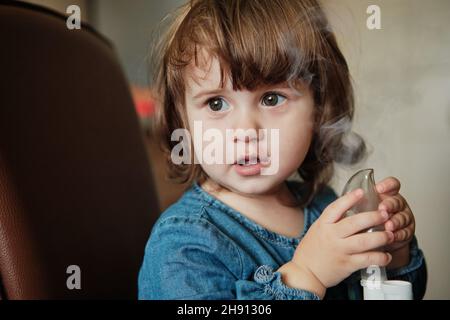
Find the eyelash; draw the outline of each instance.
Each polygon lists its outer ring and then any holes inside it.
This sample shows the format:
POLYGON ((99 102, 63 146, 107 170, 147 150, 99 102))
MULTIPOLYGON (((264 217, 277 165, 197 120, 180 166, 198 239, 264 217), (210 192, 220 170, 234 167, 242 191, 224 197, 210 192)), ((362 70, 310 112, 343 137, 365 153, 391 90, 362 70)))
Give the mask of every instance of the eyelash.
MULTIPOLYGON (((273 95, 278 95, 284 98, 284 99, 288 99, 287 96, 279 92, 273 91, 268 91, 270 92, 266 92, 262 97, 261 102, 263 98, 268 95, 275 94, 273 95)), ((206 106, 208 106, 210 102, 216 99, 223 99, 223 97, 221 96, 215 96, 210 98, 209 98, 205 101, 203 105, 206 106)))

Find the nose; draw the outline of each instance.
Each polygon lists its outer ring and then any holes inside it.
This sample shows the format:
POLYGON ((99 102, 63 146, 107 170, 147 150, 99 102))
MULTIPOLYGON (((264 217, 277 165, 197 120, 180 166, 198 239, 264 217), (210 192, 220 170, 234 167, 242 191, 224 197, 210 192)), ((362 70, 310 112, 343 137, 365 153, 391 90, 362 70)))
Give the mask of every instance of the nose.
POLYGON ((250 112, 244 112, 243 114, 239 115, 239 119, 234 127, 234 131, 233 142, 237 143, 238 142, 250 143, 251 142, 258 142, 258 140, 264 139, 263 132, 262 127, 259 121, 256 116, 248 114, 250 112))

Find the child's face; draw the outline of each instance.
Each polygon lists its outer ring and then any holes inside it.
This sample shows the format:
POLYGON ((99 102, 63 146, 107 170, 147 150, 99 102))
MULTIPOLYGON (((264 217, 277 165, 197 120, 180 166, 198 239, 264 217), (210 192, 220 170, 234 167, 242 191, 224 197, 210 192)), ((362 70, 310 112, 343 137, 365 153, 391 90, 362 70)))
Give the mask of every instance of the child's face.
MULTIPOLYGON (((214 181, 234 192, 251 195, 270 193, 275 190, 291 175, 300 167, 307 153, 312 139, 313 129, 313 112, 314 102, 311 90, 305 86, 298 91, 284 84, 258 88, 253 91, 233 91, 229 80, 224 89, 220 90, 220 65, 217 59, 213 58, 208 65, 197 67, 192 64, 185 71, 186 97, 186 107, 190 131, 193 140, 197 139, 200 132, 194 132, 194 121, 201 121, 203 133, 210 128, 218 129, 222 133, 224 157, 226 153, 226 144, 245 146, 245 155, 269 155, 271 160, 270 166, 277 169, 274 174, 266 175, 256 174, 244 175, 239 165, 222 162, 226 164, 206 164, 204 160, 201 165, 206 174, 214 181), (240 128, 245 130, 252 129, 258 133, 260 129, 267 129, 264 135, 258 135, 258 139, 233 138, 226 135, 226 130, 235 130, 240 128), (279 129, 279 139, 271 139, 271 129, 279 129), (279 160, 277 165, 273 162, 279 160)), ((206 140, 203 134, 202 151, 195 148, 196 155, 203 151, 211 142, 206 140)), ((236 150, 233 157, 236 162, 239 158, 236 150)))

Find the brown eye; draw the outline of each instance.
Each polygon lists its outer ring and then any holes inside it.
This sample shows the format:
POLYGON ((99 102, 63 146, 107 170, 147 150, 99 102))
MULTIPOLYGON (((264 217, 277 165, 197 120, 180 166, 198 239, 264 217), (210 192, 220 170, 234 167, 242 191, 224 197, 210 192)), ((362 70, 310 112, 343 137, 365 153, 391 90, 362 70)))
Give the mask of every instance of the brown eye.
POLYGON ((213 98, 208 101, 208 105, 211 110, 215 112, 218 112, 226 110, 230 106, 221 98, 213 98), (223 109, 224 108, 226 109, 223 109))
POLYGON ((264 96, 262 100, 264 106, 275 106, 284 101, 286 98, 279 94, 273 93, 269 93, 264 96))

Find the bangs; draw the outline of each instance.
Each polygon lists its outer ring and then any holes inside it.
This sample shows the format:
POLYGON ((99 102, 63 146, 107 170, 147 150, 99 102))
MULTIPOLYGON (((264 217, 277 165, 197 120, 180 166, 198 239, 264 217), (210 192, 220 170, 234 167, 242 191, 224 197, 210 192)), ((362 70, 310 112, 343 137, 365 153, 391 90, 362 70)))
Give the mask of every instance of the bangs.
MULTIPOLYGON (((210 56, 219 59, 221 74, 221 88, 229 77, 234 90, 252 90, 263 85, 271 85, 286 82, 295 86, 300 82, 310 84, 315 76, 319 72, 317 62, 322 58, 320 54, 322 40, 320 30, 317 25, 317 19, 321 20, 322 11, 316 6, 305 6, 305 2, 267 0, 269 1, 238 1, 232 6, 226 1, 211 1, 193 2, 193 6, 181 24, 169 49, 166 63, 168 74, 180 76, 180 70, 192 63, 198 67, 205 66, 205 50, 210 56), (299 17, 298 12, 304 13, 299 17)), ((178 83, 177 79, 170 79, 178 83)))

